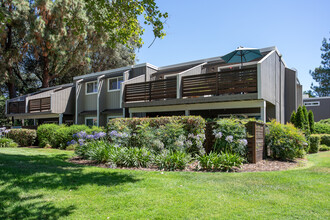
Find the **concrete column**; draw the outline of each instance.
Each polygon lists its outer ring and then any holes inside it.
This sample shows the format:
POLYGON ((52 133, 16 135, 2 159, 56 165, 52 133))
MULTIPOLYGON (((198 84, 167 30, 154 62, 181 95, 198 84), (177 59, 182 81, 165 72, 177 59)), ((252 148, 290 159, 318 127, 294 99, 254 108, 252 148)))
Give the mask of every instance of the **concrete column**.
POLYGON ((34 126, 36 126, 36 119, 32 119, 34 120, 34 126))
POLYGON ((260 111, 261 119, 265 124, 266 122, 266 101, 263 101, 261 108, 260 106, 260 111))
POLYGON ((185 110, 185 116, 189 116, 190 114, 190 110, 185 110))
POLYGON ((177 99, 180 99, 181 97, 181 80, 182 78, 180 74, 178 74, 177 77, 177 99))
POLYGON ((129 115, 130 119, 131 118, 133 117, 133 113, 130 112, 129 115))
POLYGON ((22 126, 24 126, 24 119, 20 120, 22 121, 22 126))
POLYGON ((63 124, 63 114, 59 114, 59 125, 63 124))
POLYGON ((97 95, 97 125, 99 128, 100 124, 100 100, 101 92, 103 84, 103 80, 101 79, 105 76, 103 74, 101 77, 100 75, 97 79, 97 88, 98 86, 97 95))
POLYGON ((79 79, 81 80, 76 81, 75 94, 75 124, 78 124, 78 102, 79 94, 81 89, 81 85, 79 83, 83 81, 83 79, 79 79))

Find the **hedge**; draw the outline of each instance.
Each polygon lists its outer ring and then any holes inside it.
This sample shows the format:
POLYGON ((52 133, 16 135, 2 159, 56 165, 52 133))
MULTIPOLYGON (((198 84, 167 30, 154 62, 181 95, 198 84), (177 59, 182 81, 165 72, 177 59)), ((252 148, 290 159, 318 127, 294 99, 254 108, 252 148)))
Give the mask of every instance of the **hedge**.
POLYGON ((317 153, 319 151, 320 141, 321 139, 319 135, 311 135, 310 138, 310 146, 309 153, 317 153))
POLYGON ((19 146, 32 146, 34 143, 36 139, 37 135, 36 130, 28 129, 11 129, 6 136, 16 142, 19 146))
POLYGON ((87 134, 91 134, 94 132, 98 132, 103 131, 103 128, 99 127, 93 127, 91 128, 85 125, 76 125, 68 126, 64 125, 48 124, 43 124, 45 125, 40 125, 37 130, 39 143, 39 146, 42 147, 48 146, 54 148, 59 148, 64 149, 68 146, 68 142, 69 142, 73 139, 73 135, 81 131, 85 131, 87 134))
POLYGON ((314 125, 314 133, 317 134, 330 134, 330 124, 327 123, 317 122, 314 125))
POLYGON ((316 136, 320 137, 320 143, 321 145, 325 145, 330 147, 330 134, 314 134, 311 136, 316 136))
POLYGON ((145 147, 157 152, 161 152, 164 148, 168 150, 177 151, 183 150, 190 153, 197 154, 203 153, 205 151, 203 145, 205 138, 205 120, 199 116, 174 116, 170 117, 142 118, 118 118, 110 120, 107 126, 107 132, 110 138, 117 146, 126 147, 145 147))

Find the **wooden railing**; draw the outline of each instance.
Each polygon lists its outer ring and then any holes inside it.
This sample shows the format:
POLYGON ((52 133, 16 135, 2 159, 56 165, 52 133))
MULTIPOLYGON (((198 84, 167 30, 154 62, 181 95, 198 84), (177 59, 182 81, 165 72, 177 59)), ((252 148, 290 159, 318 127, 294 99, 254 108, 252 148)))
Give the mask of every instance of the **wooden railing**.
POLYGON ((126 85, 124 91, 124 102, 145 101, 161 100, 166 99, 176 98, 177 92, 177 80, 178 79, 174 78, 173 79, 169 79, 152 81, 139 83, 131 84, 126 85))
POLYGON ((50 97, 45 97, 47 98, 42 98, 29 100, 28 108, 30 113, 33 112, 38 112, 49 111, 51 108, 51 101, 50 97))
POLYGON ((211 73, 182 77, 182 97, 192 97, 208 95, 213 95, 236 94, 257 93, 257 68, 251 68, 249 69, 236 70, 222 71, 224 72, 211 73))
POLYGON ((15 102, 9 102, 8 105, 7 113, 10 114, 14 114, 25 113, 25 101, 19 101, 15 102))

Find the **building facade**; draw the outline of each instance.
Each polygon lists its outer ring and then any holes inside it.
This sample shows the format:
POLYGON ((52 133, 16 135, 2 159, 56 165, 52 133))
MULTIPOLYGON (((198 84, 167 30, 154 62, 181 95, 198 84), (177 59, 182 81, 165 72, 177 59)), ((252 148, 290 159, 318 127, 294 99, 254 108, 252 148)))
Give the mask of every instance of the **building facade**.
POLYGON ((327 119, 330 118, 330 97, 317 97, 315 98, 305 98, 303 99, 303 103, 306 107, 308 111, 310 110, 313 112, 314 116, 314 120, 317 122, 323 119, 327 119))
MULTIPOLYGON (((241 117, 253 117, 265 121, 275 119, 283 123, 289 121, 291 113, 302 103, 302 87, 298 81, 296 71, 287 67, 276 47, 260 48, 262 56, 249 62, 229 64, 222 60, 221 56, 161 67, 156 66, 146 63, 74 77, 72 85, 64 87, 71 92, 61 99, 51 98, 51 106, 47 108, 47 114, 57 115, 58 123, 65 123, 64 116, 70 117, 74 123, 101 126, 105 126, 109 119, 119 117, 149 117, 179 115, 200 115, 207 118, 227 117, 233 115, 241 117)), ((7 108, 7 116, 19 119, 38 117, 42 119, 45 110, 40 110, 35 114, 31 115, 31 110, 26 106, 33 106, 31 97, 36 95, 47 97, 60 91, 55 88, 47 90, 43 90, 36 94, 26 95, 13 100, 8 100, 6 106, 12 106, 15 101, 19 100, 25 103, 25 111, 16 113, 12 107, 7 108)), ((43 102, 39 101, 41 107, 43 102)))

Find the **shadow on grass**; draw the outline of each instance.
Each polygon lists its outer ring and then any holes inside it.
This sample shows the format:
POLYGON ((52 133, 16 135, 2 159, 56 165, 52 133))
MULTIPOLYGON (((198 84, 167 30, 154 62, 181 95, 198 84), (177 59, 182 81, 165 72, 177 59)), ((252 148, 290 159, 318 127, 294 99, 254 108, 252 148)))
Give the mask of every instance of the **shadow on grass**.
POLYGON ((51 155, 32 155, 34 156, 5 154, 1 153, 0 156, 0 219, 56 219, 70 215, 74 210, 75 206, 70 206, 62 208, 57 208, 52 202, 46 201, 42 193, 35 196, 27 196, 30 190, 35 190, 42 189, 51 191, 56 189, 61 190, 77 189, 81 186, 89 184, 93 184, 103 186, 112 186, 139 181, 128 174, 119 173, 109 169, 84 170, 85 166, 78 165, 69 163, 65 161, 69 156, 65 154, 51 155))

